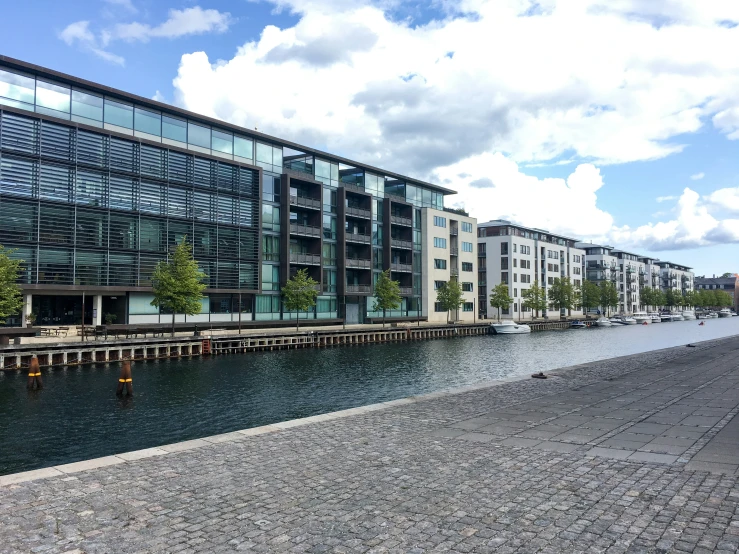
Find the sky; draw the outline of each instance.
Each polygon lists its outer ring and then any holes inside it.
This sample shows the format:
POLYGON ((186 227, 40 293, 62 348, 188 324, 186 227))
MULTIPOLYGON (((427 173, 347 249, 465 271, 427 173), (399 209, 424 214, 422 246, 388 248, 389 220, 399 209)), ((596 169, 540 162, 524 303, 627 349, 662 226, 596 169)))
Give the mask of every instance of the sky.
POLYGON ((739 27, 739 2, 728 0, 436 0, 421 1, 379 0, 30 0, 5 5, 0 53, 158 100, 457 190, 445 200, 447 206, 464 208, 480 221, 500 218, 690 266, 698 276, 739 272, 739 27))

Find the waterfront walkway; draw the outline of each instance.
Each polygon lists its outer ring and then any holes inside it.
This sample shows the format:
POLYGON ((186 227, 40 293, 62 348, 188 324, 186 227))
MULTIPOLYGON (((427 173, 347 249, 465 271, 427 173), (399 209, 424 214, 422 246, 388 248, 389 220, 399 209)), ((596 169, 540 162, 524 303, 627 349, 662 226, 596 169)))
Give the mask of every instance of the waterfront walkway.
POLYGON ((739 417, 739 337, 586 364, 551 372, 549 380, 526 379, 419 397, 323 416, 35 472, 31 475, 0 477, 0 552, 66 552, 70 553, 284 551, 309 552, 736 552, 739 548, 739 417))

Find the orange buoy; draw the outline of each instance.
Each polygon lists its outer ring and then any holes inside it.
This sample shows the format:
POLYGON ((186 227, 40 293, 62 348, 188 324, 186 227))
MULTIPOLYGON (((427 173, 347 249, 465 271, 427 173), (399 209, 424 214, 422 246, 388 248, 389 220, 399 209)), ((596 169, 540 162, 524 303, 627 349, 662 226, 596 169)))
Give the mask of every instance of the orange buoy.
POLYGON ((27 389, 42 389, 43 387, 38 359, 36 356, 31 358, 29 365, 29 369, 27 385, 27 389))
POLYGON ((128 396, 132 396, 133 392, 131 370, 131 364, 130 360, 126 359, 122 363, 120 375, 117 386, 116 391, 116 396, 123 396, 124 387, 128 396))

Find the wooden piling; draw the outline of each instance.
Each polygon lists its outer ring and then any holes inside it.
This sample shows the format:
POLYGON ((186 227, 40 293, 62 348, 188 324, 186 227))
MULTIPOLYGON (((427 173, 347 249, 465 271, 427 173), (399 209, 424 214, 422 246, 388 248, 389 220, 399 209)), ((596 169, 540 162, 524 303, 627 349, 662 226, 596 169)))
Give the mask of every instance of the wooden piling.
POLYGON ((133 395, 132 379, 131 372, 131 361, 127 359, 122 362, 120 375, 117 386, 116 391, 116 396, 122 396, 125 387, 126 392, 129 397, 133 395))
POLYGON ((28 389, 42 389, 43 385, 41 375, 38 359, 36 356, 33 356, 29 363, 29 368, 27 386, 28 389))

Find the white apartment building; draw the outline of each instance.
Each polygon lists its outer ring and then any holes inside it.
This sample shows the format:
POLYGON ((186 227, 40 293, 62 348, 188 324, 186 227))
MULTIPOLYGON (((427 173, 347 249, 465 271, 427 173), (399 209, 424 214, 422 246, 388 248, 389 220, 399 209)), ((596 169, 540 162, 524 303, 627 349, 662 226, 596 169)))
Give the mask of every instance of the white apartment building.
POLYGON ((669 289, 681 294, 694 290, 694 275, 690 267, 665 261, 658 261, 657 264, 660 269, 661 285, 663 292, 669 289))
POLYGON ((423 273, 422 290, 424 302, 423 315, 427 317, 429 322, 446 322, 448 318, 453 321, 473 322, 476 318, 476 282, 478 273, 477 262, 477 220, 454 212, 429 208, 422 208, 422 258, 424 266, 423 273), (449 282, 452 278, 456 278, 462 287, 464 299, 462 306, 456 312, 449 314, 441 309, 440 305, 436 302, 436 291, 442 283, 449 282))
MULTIPOLYGON (((546 289, 552 284, 555 278, 568 277, 577 287, 582 286, 584 250, 577 247, 575 239, 553 234, 544 230, 520 226, 505 220, 496 220, 478 225, 478 302, 481 317, 498 318, 497 309, 489 306, 489 296, 493 288, 501 283, 506 283, 513 301, 509 308, 501 311, 501 318, 524 320, 533 317, 531 311, 523 307, 522 291, 528 289, 536 281, 546 289)), ((545 317, 558 319, 561 315, 568 315, 550 305, 545 317)), ((583 316, 582 308, 578 306, 569 315, 583 316)))

